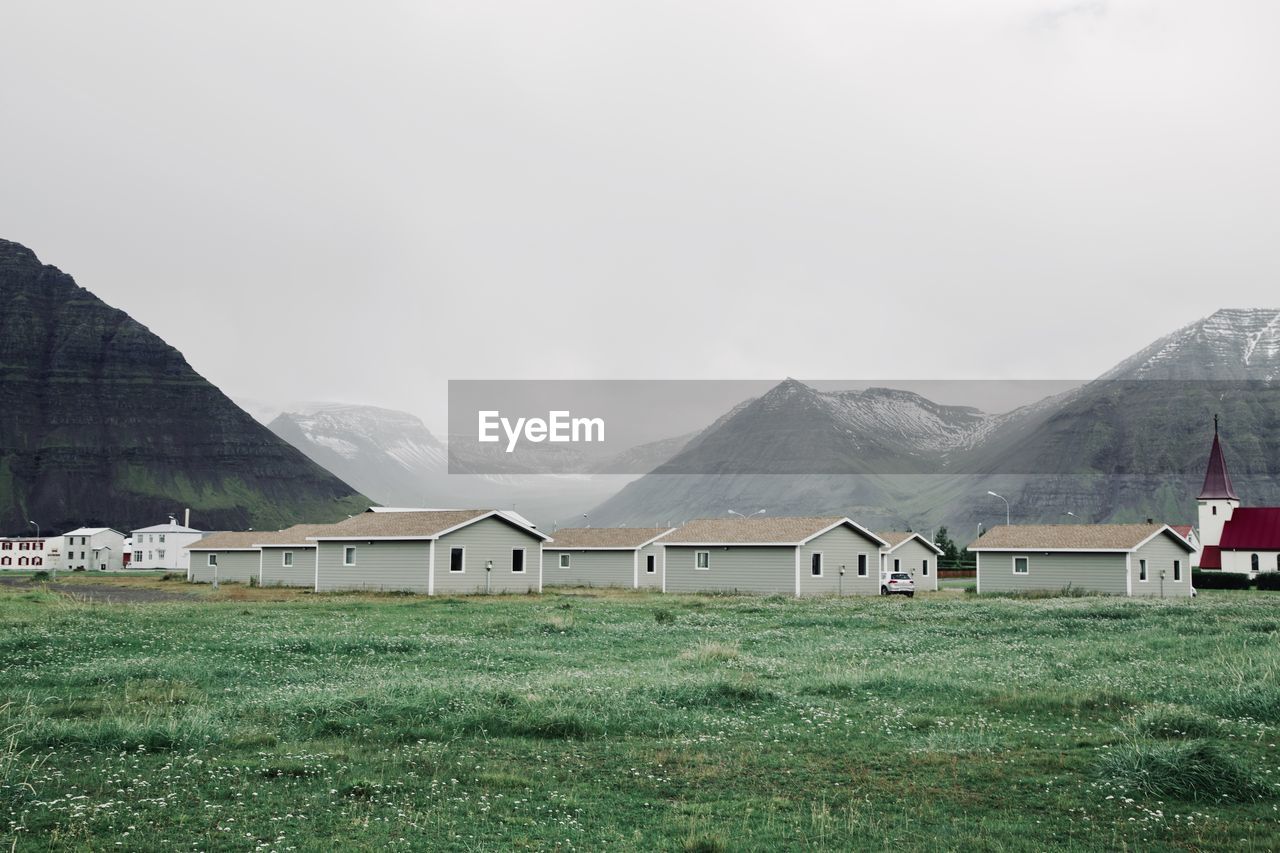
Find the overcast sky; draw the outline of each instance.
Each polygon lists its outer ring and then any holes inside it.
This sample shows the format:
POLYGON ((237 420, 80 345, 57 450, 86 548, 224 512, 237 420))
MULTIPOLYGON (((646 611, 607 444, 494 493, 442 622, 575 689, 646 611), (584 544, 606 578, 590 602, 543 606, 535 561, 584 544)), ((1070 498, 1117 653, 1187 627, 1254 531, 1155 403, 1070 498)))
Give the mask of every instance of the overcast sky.
POLYGON ((1278 303, 1280 5, 1272 2, 1047 2, 996 0, 873 3, 625 2, 212 3, 56 3, 7 0, 0 35, 0 236, 21 242, 160 334, 227 393, 277 404, 310 398, 371 403, 413 411, 442 427, 447 378, 1089 378, 1176 327, 1223 307, 1278 303))

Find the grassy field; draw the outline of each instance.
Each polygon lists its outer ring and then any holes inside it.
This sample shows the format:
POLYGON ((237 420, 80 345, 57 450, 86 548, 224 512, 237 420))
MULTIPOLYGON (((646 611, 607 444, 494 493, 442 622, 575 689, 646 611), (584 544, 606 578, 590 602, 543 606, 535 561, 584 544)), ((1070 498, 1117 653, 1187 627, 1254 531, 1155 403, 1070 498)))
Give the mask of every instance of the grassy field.
POLYGON ((1209 593, 1192 602, 1143 602, 1098 598, 978 599, 955 592, 888 600, 811 600, 586 593, 462 599, 335 595, 226 587, 217 593, 151 577, 116 579, 93 576, 30 589, 0 588, 0 845, 20 849, 582 849, 733 850, 824 849, 1275 849, 1280 846, 1278 766, 1280 597, 1275 594, 1209 593), (107 605, 53 591, 91 582, 194 594, 188 601, 107 605))

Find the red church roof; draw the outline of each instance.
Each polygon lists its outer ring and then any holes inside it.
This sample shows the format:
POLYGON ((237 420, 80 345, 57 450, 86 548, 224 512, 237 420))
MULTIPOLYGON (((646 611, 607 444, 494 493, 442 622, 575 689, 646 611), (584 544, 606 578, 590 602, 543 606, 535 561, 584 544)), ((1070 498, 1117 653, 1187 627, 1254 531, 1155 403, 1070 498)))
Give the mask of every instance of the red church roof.
POLYGON ((1202 491, 1198 496, 1198 500, 1218 500, 1223 499, 1238 500, 1230 479, 1220 445, 1217 430, 1217 420, 1215 416, 1215 431, 1202 491))
POLYGON ((1265 508, 1237 508, 1224 526, 1218 547, 1227 550, 1253 550, 1280 551, 1280 507, 1269 507, 1265 508))
POLYGON ((1197 567, 1203 569, 1222 569, 1221 559, 1220 548, 1217 546, 1205 546, 1201 554, 1198 566, 1197 567))

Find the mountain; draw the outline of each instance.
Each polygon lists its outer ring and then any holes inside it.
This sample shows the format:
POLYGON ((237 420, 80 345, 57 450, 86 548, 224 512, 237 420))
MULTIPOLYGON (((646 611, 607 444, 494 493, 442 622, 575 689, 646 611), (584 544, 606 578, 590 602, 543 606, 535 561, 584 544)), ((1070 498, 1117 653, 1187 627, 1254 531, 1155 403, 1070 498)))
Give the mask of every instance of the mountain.
MULTIPOLYGON (((657 467, 685 444, 686 436, 631 448, 616 456, 598 459, 556 446, 542 448, 543 456, 529 455, 535 462, 529 469, 500 474, 452 473, 446 445, 434 436, 420 418, 405 412, 372 406, 313 402, 277 416, 269 425, 274 433, 381 504, 392 506, 493 506, 516 509, 543 527, 576 518, 633 479, 637 466, 657 467), (534 472, 540 470, 576 470, 580 473, 556 475, 534 472), (552 460, 544 457, 561 452, 572 458, 552 460)), ((453 459, 452 470, 468 469, 468 459, 453 459)))
POLYGON ((453 506, 445 482, 448 462, 446 449, 417 417, 409 413, 371 406, 330 403, 320 403, 278 415, 268 426, 274 434, 302 451, 311 459, 381 503, 394 506, 453 506))
POLYGON ((993 490, 1010 499, 1014 521, 1062 521, 1074 516, 1093 521, 1129 521, 1152 517, 1174 522, 1195 520, 1195 495, 1203 469, 1213 412, 1222 412, 1229 465, 1254 504, 1280 503, 1280 342, 1280 310, 1222 310, 1153 343, 1091 383, 997 416, 960 406, 941 406, 910 392, 875 387, 864 391, 822 392, 790 379, 726 416, 669 461, 597 507, 590 515, 597 524, 643 524, 763 508, 772 514, 846 513, 872 524, 926 528, 943 523, 961 531, 1003 520, 1004 503, 986 493, 993 490))
POLYGON ((298 522, 335 520, 368 504, 355 490, 273 435, 191 368, 180 353, 122 311, 109 306, 54 267, 42 264, 31 249, 0 239, 0 531, 30 531, 27 520, 37 520, 47 533, 84 524, 109 525, 122 530, 153 523, 190 506, 193 525, 204 529, 279 527, 298 522))

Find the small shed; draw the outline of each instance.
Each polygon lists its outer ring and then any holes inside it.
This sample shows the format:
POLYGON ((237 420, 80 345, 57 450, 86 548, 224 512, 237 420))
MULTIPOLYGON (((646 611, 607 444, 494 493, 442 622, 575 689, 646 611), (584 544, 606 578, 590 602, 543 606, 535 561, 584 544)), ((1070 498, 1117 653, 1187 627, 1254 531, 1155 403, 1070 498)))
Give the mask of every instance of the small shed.
POLYGON ((888 543, 888 547, 881 549, 881 574, 902 571, 911 574, 916 591, 934 591, 938 590, 937 559, 944 552, 933 543, 918 533, 901 531, 882 531, 877 534, 888 543))

